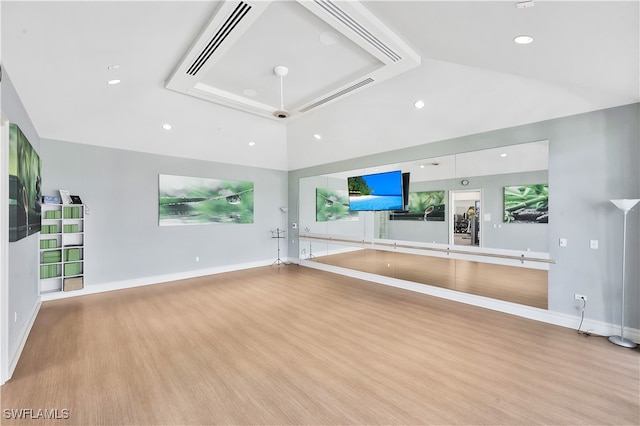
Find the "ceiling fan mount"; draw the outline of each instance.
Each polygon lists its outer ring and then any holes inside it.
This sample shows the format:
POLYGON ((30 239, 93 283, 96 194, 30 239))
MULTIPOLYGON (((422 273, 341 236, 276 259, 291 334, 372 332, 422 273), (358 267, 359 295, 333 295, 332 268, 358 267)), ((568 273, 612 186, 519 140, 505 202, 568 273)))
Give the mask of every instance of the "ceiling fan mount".
POLYGON ((275 111, 274 111, 273 115, 278 118, 283 119, 290 117, 290 113, 284 109, 283 78, 287 75, 289 70, 287 66, 281 65, 276 65, 273 70, 274 74, 280 77, 280 109, 275 111))

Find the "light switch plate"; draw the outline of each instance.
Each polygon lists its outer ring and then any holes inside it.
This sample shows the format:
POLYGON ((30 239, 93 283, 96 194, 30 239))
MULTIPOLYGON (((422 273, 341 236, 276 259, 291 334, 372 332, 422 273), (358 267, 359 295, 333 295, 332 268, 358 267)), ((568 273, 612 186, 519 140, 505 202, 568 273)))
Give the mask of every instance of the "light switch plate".
POLYGON ((590 240, 590 248, 593 249, 598 249, 599 247, 599 241, 597 240, 590 240))
POLYGON ((567 247, 568 244, 568 240, 565 238, 560 238, 559 241, 559 246, 562 247, 567 247))

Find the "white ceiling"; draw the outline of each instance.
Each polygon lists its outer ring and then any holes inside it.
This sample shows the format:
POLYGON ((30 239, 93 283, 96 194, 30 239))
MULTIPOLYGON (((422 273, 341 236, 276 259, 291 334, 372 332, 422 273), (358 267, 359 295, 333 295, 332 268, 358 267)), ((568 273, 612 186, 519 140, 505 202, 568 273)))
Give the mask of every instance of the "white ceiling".
POLYGON ((167 82, 167 88, 186 94, 268 118, 281 121, 285 118, 289 121, 402 73, 419 65, 419 56, 358 1, 336 2, 332 0, 261 1, 229 0, 221 4, 167 82), (285 70, 278 74, 276 67, 285 70))
MULTIPOLYGON (((41 138, 54 139, 162 154, 285 170, 311 166, 486 131, 640 101, 639 1, 535 1, 535 8, 517 9, 514 1, 406 1, 367 1, 362 4, 421 57, 420 66, 290 121, 280 122, 191 97, 165 88, 167 81, 219 6, 219 2, 201 1, 91 1, 1 1, 2 61, 41 138), (511 41, 519 34, 530 34, 536 39, 531 45, 519 46, 511 41), (424 99, 426 107, 417 111, 411 104, 418 98, 424 99), (119 77, 121 84, 108 87, 106 80, 119 77), (174 127, 168 132, 160 127, 166 122, 174 127), (323 135, 320 141, 312 136, 316 133, 323 135)), ((276 79, 276 88, 261 95, 269 98, 279 94, 279 80, 256 66, 290 65, 290 75, 285 78, 285 103, 289 78, 293 81, 297 71, 329 73, 337 69, 330 59, 318 60, 318 50, 328 46, 318 45, 311 30, 300 34, 299 39, 277 29, 284 14, 278 2, 252 30, 257 33, 273 27, 262 44, 253 47, 239 43, 206 79, 215 80, 241 77, 234 90, 260 88, 259 76, 276 79)), ((294 91, 292 81, 292 100, 305 96, 294 91)), ((343 62, 342 53, 327 56, 343 62)), ((352 66, 363 68, 371 67, 363 62, 352 66)), ((323 29, 311 23, 308 29, 323 29)), ((339 44, 338 49, 349 49, 348 45, 339 44)), ((305 26, 297 20, 293 26, 305 26)))

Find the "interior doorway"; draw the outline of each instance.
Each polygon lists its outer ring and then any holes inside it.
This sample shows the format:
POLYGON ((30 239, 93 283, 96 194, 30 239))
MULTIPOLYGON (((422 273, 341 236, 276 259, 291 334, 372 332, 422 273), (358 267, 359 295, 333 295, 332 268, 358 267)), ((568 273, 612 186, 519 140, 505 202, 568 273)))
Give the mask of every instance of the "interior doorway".
POLYGON ((450 244, 465 246, 482 246, 481 235, 481 222, 480 218, 482 202, 482 190, 460 190, 458 191, 450 191, 450 244))

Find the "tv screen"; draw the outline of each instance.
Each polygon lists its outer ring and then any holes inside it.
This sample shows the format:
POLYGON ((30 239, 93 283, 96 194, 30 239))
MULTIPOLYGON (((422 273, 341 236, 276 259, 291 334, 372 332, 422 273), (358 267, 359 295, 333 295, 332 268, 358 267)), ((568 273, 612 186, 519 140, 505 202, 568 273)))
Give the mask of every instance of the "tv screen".
POLYGON ((349 198, 349 208, 353 211, 403 210, 403 194, 402 175, 401 171, 388 172, 351 177, 348 178, 349 198))

